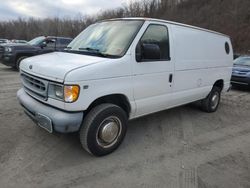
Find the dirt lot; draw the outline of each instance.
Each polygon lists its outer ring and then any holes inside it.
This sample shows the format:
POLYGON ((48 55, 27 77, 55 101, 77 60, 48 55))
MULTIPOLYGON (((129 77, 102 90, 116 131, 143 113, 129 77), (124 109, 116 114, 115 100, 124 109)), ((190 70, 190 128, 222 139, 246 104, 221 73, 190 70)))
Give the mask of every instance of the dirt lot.
POLYGON ((224 95, 218 112, 211 114, 203 113, 196 107, 189 105, 154 114, 140 119, 135 120, 129 123, 128 132, 124 142, 118 150, 109 156, 97 158, 91 156, 81 149, 77 134, 63 135, 51 135, 35 125, 23 112, 16 99, 16 92, 20 86, 18 73, 10 69, 0 65, 0 187, 23 187, 27 188, 42 187, 95 187, 156 187, 179 188, 245 188, 250 187, 250 91, 244 90, 234 90, 224 95))

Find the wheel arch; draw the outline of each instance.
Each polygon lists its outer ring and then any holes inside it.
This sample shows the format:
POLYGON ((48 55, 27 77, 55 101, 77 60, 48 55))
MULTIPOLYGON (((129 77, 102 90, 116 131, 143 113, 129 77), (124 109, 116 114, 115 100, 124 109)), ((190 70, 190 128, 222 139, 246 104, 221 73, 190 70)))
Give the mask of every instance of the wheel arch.
POLYGON ((29 53, 17 53, 16 56, 15 61, 16 63, 18 59, 22 57, 30 57, 34 55, 35 54, 29 53))
POLYGON ((89 106, 86 111, 87 113, 94 107, 104 103, 109 103, 114 104, 122 108, 126 113, 128 117, 129 117, 131 110, 131 106, 129 100, 127 96, 123 94, 109 94, 111 95, 106 95, 98 98, 93 101, 89 106))
POLYGON ((214 84, 213 87, 217 87, 220 88, 221 92, 223 90, 224 86, 224 80, 222 79, 217 80, 214 84))

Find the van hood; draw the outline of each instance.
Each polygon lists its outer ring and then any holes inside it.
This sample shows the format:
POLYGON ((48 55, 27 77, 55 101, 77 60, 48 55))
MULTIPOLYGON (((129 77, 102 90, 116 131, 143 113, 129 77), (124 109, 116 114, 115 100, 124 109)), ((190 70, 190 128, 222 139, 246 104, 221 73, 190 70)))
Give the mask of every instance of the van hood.
POLYGON ((27 73, 58 82, 63 82, 66 75, 69 72, 76 69, 92 65, 102 61, 106 59, 101 57, 91 56, 86 55, 69 53, 65 52, 55 52, 47 54, 41 55, 40 55, 28 58, 23 60, 20 65, 20 70, 27 73))

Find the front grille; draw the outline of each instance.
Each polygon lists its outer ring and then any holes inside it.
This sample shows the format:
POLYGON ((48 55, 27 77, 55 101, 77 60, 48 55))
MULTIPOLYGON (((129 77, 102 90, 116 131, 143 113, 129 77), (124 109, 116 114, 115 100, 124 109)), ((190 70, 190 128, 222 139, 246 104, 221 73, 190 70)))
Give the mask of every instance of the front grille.
POLYGON ((242 76, 236 75, 232 75, 233 78, 245 79, 245 76, 241 75, 242 76))
POLYGON ((41 81, 32 77, 25 75, 23 75, 23 77, 25 81, 26 82, 28 83, 35 88, 41 91, 45 91, 46 88, 44 83, 41 81))
POLYGON ((47 95, 48 81, 42 79, 25 73, 21 73, 22 84, 23 84, 25 91, 29 93, 31 95, 40 99, 47 100, 47 95))

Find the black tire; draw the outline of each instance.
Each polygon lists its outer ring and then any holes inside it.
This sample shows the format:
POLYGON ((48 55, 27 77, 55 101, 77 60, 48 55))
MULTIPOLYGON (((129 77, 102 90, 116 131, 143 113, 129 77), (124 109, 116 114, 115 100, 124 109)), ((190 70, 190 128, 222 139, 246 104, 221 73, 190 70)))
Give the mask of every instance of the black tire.
POLYGON ((87 115, 83 121, 79 134, 81 143, 83 148, 91 154, 98 156, 103 156, 109 154, 118 148, 122 142, 126 134, 127 126, 127 115, 123 109, 116 105, 112 104, 102 104, 93 108, 87 115), (105 133, 104 130, 108 130, 108 126, 113 128, 112 132, 109 128, 110 132, 106 132, 106 136, 112 135, 111 137, 115 136, 113 141, 110 141, 110 143, 104 141, 101 137, 105 137, 105 133))
POLYGON ((27 58, 27 56, 23 56, 19 57, 16 61, 15 65, 15 69, 19 71, 20 63, 23 59, 27 58))
POLYGON ((216 111, 217 110, 220 103, 221 95, 221 89, 218 87, 214 86, 209 94, 206 98, 201 101, 201 109, 206 112, 211 113, 216 111))

